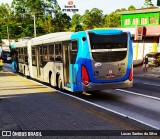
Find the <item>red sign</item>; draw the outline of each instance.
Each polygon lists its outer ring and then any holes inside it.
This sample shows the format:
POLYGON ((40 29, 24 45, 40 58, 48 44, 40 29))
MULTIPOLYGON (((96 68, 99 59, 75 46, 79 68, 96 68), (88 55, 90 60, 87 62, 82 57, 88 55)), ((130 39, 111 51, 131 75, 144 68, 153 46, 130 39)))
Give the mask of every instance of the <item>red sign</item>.
POLYGON ((144 28, 143 26, 138 26, 140 27, 136 27, 135 38, 135 40, 142 40, 142 39, 144 28))
POLYGON ((73 1, 68 1, 68 5, 73 5, 73 1))

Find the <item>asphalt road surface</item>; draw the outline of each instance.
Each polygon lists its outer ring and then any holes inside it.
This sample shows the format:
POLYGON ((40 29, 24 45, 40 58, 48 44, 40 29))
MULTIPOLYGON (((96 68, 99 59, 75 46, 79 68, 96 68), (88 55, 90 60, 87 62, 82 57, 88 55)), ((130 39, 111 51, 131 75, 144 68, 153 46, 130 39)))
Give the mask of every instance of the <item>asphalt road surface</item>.
MULTIPOLYGON (((57 91, 52 88, 48 87, 49 89, 48 93, 43 94, 42 92, 37 94, 37 89, 43 90, 44 85, 34 84, 35 85, 26 86, 30 88, 29 89, 25 87, 26 81, 20 82, 17 81, 17 85, 13 87, 8 86, 8 90, 12 90, 13 91, 8 93, 16 93, 16 89, 18 89, 20 94, 13 95, 2 96, 8 99, 2 99, 1 103, 4 108, 7 109, 7 112, 2 109, 0 109, 7 117, 11 117, 9 122, 13 123, 11 127, 20 130, 34 129, 38 130, 65 129, 86 131, 87 130, 160 130, 160 93, 159 89, 160 85, 160 79, 156 77, 152 76, 144 76, 143 72, 138 67, 134 69, 134 87, 127 89, 110 89, 108 90, 91 92, 87 94, 76 94, 64 91, 65 92, 61 92, 57 91), (28 92, 32 91, 31 95, 21 94, 24 90, 28 92), (19 84, 24 83, 22 88, 19 84), (53 117, 53 113, 55 113, 55 117, 53 117), (35 110, 39 110, 38 112, 35 110)), ((11 64, 4 64, 4 69, 10 71, 11 71, 11 64)), ((7 88, 1 89, 0 88, 0 92, 7 90, 7 88)))

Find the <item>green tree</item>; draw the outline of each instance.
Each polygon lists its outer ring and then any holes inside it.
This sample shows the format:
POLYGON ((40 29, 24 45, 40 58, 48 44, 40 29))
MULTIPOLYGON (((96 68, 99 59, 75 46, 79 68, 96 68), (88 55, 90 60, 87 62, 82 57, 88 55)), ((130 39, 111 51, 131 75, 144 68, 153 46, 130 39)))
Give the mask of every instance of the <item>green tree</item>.
POLYGON ((53 14, 55 14, 60 8, 56 0, 34 0, 34 3, 33 0, 13 0, 12 5, 12 6, 15 10, 15 13, 18 14, 22 14, 22 15, 26 13, 29 14, 33 14, 48 15, 53 16, 53 14))
POLYGON ((53 24, 53 18, 50 16, 45 16, 40 18, 39 18, 37 22, 38 25, 39 23, 39 25, 45 32, 46 33, 50 33, 54 31, 53 24))
POLYGON ((36 22, 36 26, 37 36, 48 33, 49 33, 55 30, 51 27, 53 24, 53 17, 55 17, 58 12, 60 9, 60 8, 56 0, 35 0, 34 2, 31 0, 13 0, 12 5, 13 10, 14 8, 15 16, 16 20, 21 23, 22 32, 21 34, 22 36, 26 35, 32 37, 34 33, 33 20, 33 16, 35 15, 36 22))
POLYGON ((144 6, 147 7, 151 7, 155 5, 152 4, 152 0, 145 0, 144 6))
POLYGON ((81 20, 82 16, 79 14, 75 14, 72 16, 71 25, 71 26, 69 30, 73 32, 82 31, 83 29, 82 25, 81 24, 81 20))
POLYGON ((76 25, 80 24, 81 20, 81 15, 79 14, 74 14, 72 17, 71 23, 72 25, 76 25))
POLYGON ((121 8, 120 11, 126 11, 126 9, 125 8, 121 8))
POLYGON ((55 16, 53 20, 53 24, 54 32, 68 31, 71 25, 70 23, 71 19, 66 13, 62 13, 60 10, 55 16))
POLYGON ((0 6, 0 19, 1 33, 1 37, 4 38, 8 38, 8 39, 10 38, 9 34, 11 33, 11 27, 13 23, 13 19, 14 19, 13 13, 10 6, 7 4, 3 4, 3 2, 0 6))
POLYGON ((132 5, 131 4, 128 8, 128 10, 135 10, 136 8, 132 5))
POLYGON ((81 19, 82 25, 84 30, 91 29, 95 28, 102 27, 104 23, 104 18, 103 11, 96 8, 92 8, 94 9, 91 9, 91 11, 87 10, 85 12, 83 16, 82 17, 82 21, 81 19))
POLYGON ((105 20, 104 27, 120 27, 120 14, 119 16, 116 12, 112 12, 111 14, 105 16, 105 20))

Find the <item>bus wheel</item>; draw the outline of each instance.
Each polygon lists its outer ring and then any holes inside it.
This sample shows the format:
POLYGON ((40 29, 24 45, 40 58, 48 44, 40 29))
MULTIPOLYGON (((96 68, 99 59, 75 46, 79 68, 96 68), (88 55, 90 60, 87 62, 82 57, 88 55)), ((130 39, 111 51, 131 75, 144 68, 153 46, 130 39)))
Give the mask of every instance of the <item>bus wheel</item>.
POLYGON ((49 73, 49 83, 52 87, 53 85, 53 81, 52 78, 53 80, 52 75, 53 77, 52 73, 49 73))
POLYGON ((62 89, 62 81, 59 75, 58 80, 58 87, 61 91, 62 89))

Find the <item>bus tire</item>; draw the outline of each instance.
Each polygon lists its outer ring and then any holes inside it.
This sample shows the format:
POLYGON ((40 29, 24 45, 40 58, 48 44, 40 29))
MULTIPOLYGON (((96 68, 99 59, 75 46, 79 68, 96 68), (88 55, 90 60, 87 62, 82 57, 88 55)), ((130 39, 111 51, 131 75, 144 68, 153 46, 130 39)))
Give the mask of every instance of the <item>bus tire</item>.
POLYGON ((53 76, 51 72, 49 74, 49 82, 50 86, 53 86, 52 76, 53 76))
POLYGON ((58 87, 61 91, 62 89, 62 80, 60 76, 58 78, 58 87))
POLYGON ((26 76, 25 73, 25 65, 24 67, 24 72, 23 70, 24 76, 26 76))

